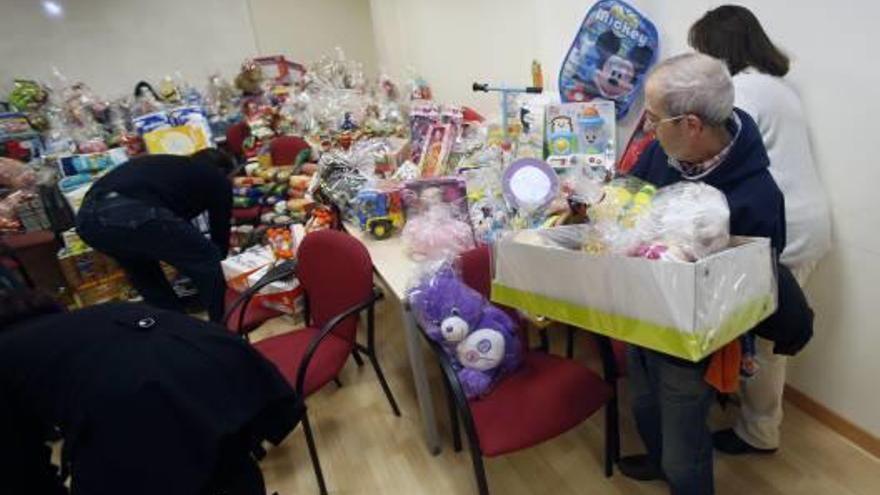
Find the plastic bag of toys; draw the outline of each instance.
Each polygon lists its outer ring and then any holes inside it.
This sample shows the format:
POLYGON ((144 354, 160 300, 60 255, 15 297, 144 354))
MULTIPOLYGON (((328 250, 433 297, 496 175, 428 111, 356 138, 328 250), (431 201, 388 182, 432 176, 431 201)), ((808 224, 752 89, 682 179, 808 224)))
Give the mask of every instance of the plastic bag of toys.
POLYGON ((729 208, 725 197, 722 192, 711 186, 698 182, 681 182, 660 189, 656 194, 651 205, 646 214, 639 219, 635 229, 638 233, 640 243, 632 255, 653 259, 674 260, 684 262, 694 262, 727 248, 730 244, 729 223, 729 208))
POLYGON ((415 215, 407 216, 407 222, 403 230, 402 237, 407 254, 412 258, 417 260, 449 258, 474 247, 474 236, 472 228, 460 211, 455 205, 436 200, 428 200, 415 215))
POLYGON ((15 160, 0 157, 0 187, 4 187, 12 189, 26 189, 30 190, 35 188, 37 184, 37 174, 23 163, 15 160))

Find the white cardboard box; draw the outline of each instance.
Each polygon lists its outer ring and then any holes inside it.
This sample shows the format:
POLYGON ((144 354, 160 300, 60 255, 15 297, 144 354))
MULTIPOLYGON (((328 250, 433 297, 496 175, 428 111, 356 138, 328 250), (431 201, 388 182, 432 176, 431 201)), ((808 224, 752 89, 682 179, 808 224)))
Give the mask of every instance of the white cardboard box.
POLYGON ((547 245, 537 240, 536 231, 523 231, 498 240, 494 252, 493 301, 692 361, 698 361, 753 327, 776 310, 775 272, 769 240, 761 238, 734 238, 732 247, 694 263, 668 262, 621 256, 596 256, 583 252, 547 245))

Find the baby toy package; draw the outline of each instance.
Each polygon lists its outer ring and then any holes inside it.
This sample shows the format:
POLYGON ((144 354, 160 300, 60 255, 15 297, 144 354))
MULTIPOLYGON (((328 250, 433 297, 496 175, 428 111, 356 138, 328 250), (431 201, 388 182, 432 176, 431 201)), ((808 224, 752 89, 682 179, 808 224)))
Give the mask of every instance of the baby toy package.
POLYGON ((610 101, 598 99, 589 102, 552 104, 546 107, 545 141, 547 148, 547 162, 555 167, 578 165, 585 165, 589 167, 602 167, 609 171, 613 171, 616 155, 615 139, 616 129, 614 104, 610 101))

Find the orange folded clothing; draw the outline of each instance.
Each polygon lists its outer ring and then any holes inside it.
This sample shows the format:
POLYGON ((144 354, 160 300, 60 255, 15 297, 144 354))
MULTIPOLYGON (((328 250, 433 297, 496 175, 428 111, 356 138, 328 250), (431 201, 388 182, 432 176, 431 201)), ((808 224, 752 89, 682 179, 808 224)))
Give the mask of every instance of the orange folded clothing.
POLYGON ((731 393, 736 391, 739 385, 742 356, 741 344, 739 339, 736 339, 714 353, 704 376, 705 380, 721 393, 731 393))

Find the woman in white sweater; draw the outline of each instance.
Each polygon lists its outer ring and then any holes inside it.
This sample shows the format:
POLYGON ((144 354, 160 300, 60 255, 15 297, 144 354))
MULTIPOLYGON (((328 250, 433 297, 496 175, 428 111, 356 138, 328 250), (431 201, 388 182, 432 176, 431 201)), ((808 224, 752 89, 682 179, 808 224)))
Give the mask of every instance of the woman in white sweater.
MULTIPOLYGON (((817 263, 830 248, 831 240, 830 216, 826 198, 813 160, 806 121, 799 97, 783 78, 789 71, 789 59, 770 40, 757 19, 749 10, 741 6, 725 5, 708 12, 690 28, 689 43, 696 50, 725 61, 733 77, 736 106, 749 113, 757 123, 770 159, 770 171, 784 195, 787 237, 787 244, 781 256, 782 263, 789 267, 802 287, 817 263)), ((713 436, 715 447, 730 454, 757 453, 772 453, 779 447, 779 428, 782 418, 782 394, 785 381, 786 357, 772 353, 772 343, 759 338, 757 344, 758 374, 742 383, 740 415, 734 428, 717 432, 713 436)))

